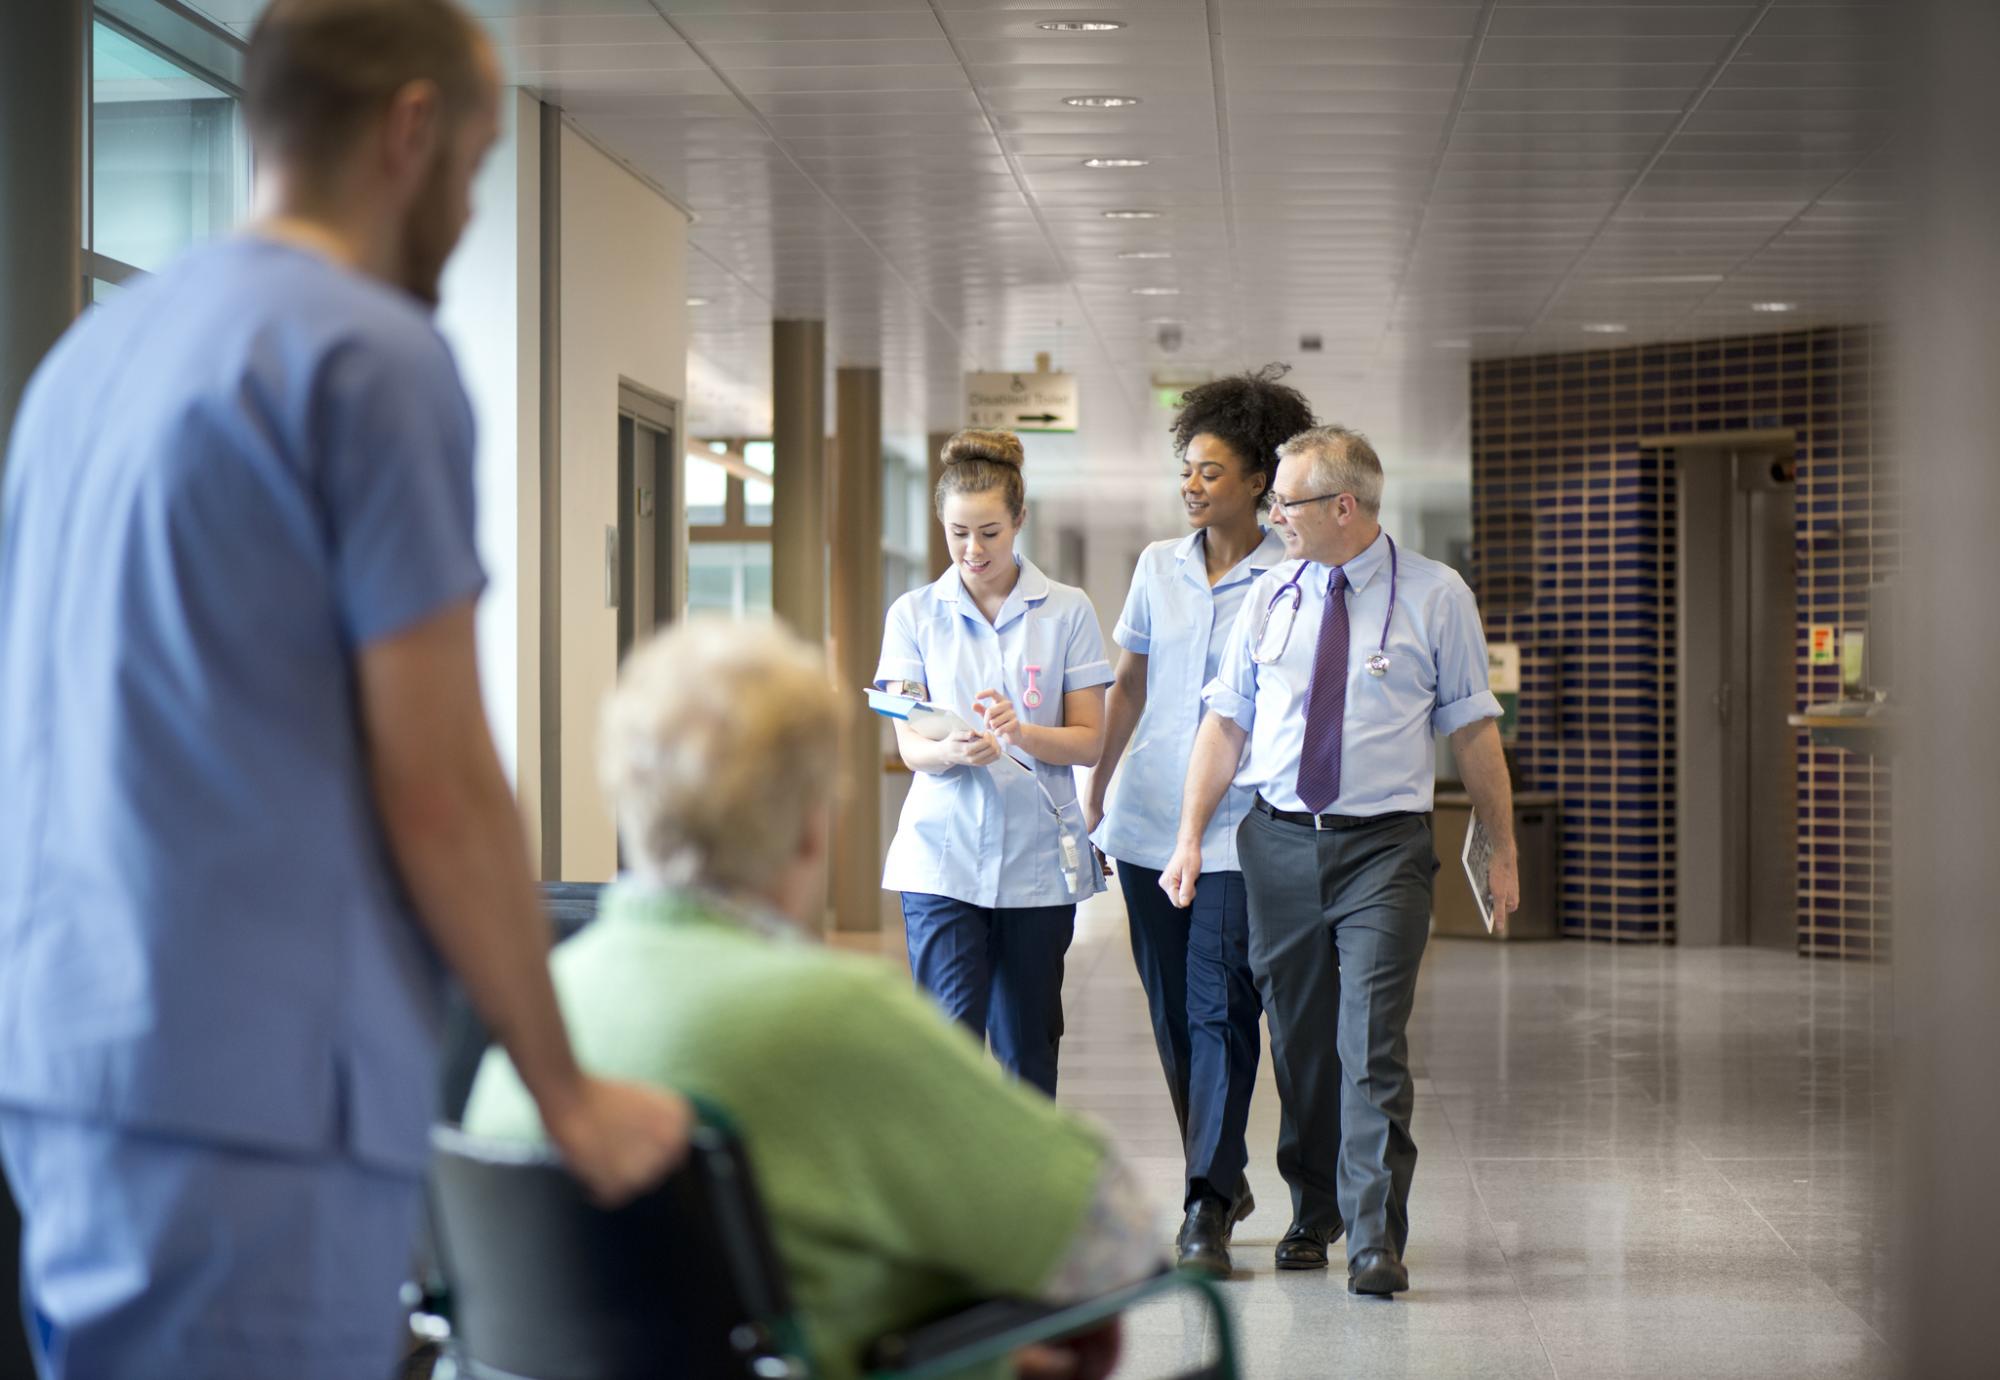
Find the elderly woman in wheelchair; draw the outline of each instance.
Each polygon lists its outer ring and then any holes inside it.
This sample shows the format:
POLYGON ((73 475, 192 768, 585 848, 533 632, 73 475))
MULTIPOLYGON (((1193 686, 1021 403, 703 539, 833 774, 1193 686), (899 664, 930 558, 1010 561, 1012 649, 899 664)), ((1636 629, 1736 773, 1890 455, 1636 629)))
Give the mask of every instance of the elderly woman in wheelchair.
MULTIPOLYGON (((819 655, 775 626, 694 622, 667 633, 632 654, 604 713, 600 771, 614 808, 629 872, 606 895, 599 919, 552 956, 557 987, 579 1059, 594 1072, 669 1086, 723 1110, 741 1139, 817 1374, 856 1376, 869 1342, 986 1298, 1065 1304, 1116 1290, 1160 1269, 1159 1236, 1136 1183, 1097 1130, 1006 1076, 890 965, 812 943, 822 924, 842 707, 819 655)), ((464 1130, 490 1139, 539 1140, 537 1113, 504 1054, 488 1053, 466 1111, 464 1130)), ((1114 1321, 1061 1355, 1016 1356, 1023 1373, 1103 1373, 1118 1350, 1114 1321)))

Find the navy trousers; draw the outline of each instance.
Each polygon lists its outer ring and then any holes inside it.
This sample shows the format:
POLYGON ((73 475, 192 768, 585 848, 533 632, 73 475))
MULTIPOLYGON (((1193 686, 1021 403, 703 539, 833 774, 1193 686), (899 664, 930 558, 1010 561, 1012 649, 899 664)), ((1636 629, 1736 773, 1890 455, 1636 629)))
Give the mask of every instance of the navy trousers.
POLYGON ((1146 991, 1157 1047, 1185 1145, 1187 1199, 1206 1191, 1233 1203, 1245 1192, 1246 1125, 1259 1059, 1259 1026, 1262 1004, 1249 963, 1247 892, 1240 872, 1210 872, 1199 877, 1192 907, 1175 908, 1159 886, 1160 872, 1119 860, 1116 870, 1125 896, 1134 961, 1146 991))
POLYGON ((1061 999, 1065 955, 1073 937, 1075 905, 1023 908, 987 908, 937 895, 904 892, 901 897, 912 974, 919 988, 931 995, 949 1015, 990 1045, 994 1056, 1009 1073, 1054 1098, 1056 1091, 1059 1046, 1064 1027, 1061 999))

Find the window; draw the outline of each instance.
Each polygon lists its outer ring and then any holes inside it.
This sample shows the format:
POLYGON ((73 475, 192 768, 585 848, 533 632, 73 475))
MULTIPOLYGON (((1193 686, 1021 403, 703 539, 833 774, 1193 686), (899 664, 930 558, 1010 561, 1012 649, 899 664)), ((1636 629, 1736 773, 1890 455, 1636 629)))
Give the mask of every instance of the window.
POLYGON ((768 542, 695 542, 689 547, 689 612, 718 614, 739 618, 770 615, 771 607, 771 548, 768 542))
POLYGON ((689 547, 688 610, 737 617, 769 616, 771 608, 771 525, 773 446, 769 440, 716 440, 698 441, 687 450, 686 473, 689 547))
POLYGON ((100 20, 92 25, 90 191, 87 233, 93 300, 102 300, 134 271, 155 271, 186 248, 228 233, 248 203, 249 148, 233 93, 175 62, 122 29, 100 20))
POLYGON ((773 486, 767 481, 774 471, 774 443, 770 441, 748 441, 742 447, 743 462, 766 478, 765 482, 746 478, 744 485, 745 523, 753 527, 769 527, 772 521, 773 486))
MULTIPOLYGON (((689 451, 686 478, 687 518, 690 528, 724 526, 728 519, 728 501, 732 478, 730 472, 719 463, 708 460, 701 451, 689 451)), ((727 452, 726 442, 710 442, 711 451, 720 446, 720 453, 727 452)))
POLYGON ((935 577, 928 569, 930 506, 927 463, 920 459, 914 462, 892 449, 884 454, 883 521, 884 545, 884 588, 885 606, 907 591, 935 577))

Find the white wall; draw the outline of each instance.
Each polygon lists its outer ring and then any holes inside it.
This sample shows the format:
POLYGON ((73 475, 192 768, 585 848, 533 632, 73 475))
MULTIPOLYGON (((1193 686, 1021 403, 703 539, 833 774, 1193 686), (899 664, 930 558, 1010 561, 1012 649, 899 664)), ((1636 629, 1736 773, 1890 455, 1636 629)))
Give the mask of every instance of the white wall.
POLYGON ((515 91, 502 104, 502 135, 483 167, 474 191, 474 216, 444 276, 439 324, 454 352, 473 406, 479 436, 475 476, 479 551, 490 581, 478 614, 479 666, 487 712, 508 777, 532 803, 540 776, 523 781, 523 749, 538 758, 537 716, 523 713, 523 692, 537 692, 534 676, 522 677, 522 617, 535 618, 540 556, 535 523, 539 445, 539 258, 537 102, 515 91))
POLYGON ((617 671, 617 612, 605 603, 605 528, 617 526, 617 409, 621 378, 673 399, 685 399, 687 222, 683 213, 567 126, 561 145, 562 236, 561 391, 562 486, 561 585, 563 877, 572 880, 607 880, 616 868, 616 834, 596 783, 597 716, 617 671))
MULTIPOLYGON (((605 604, 604 529, 617 526, 617 408, 621 379, 676 400, 686 396, 686 220, 682 213, 579 135, 565 127, 561 147, 561 744, 562 878, 604 880, 616 869, 616 837, 596 781, 596 718, 616 673, 617 614, 605 604)), ((488 716, 523 809, 533 856, 539 858, 541 788, 540 591, 541 338, 540 103, 516 91, 503 106, 503 136, 479 176, 473 221, 445 276, 440 321, 467 384, 480 430, 476 474, 479 549, 491 582, 479 613, 480 669, 488 716)))

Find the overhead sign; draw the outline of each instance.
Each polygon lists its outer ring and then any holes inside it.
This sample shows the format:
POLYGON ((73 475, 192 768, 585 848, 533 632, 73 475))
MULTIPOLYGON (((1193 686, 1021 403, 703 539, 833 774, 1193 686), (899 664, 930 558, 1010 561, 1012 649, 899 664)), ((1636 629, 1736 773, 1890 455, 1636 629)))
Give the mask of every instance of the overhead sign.
POLYGON ((1002 373, 970 373, 966 375, 966 423, 968 427, 1023 432, 1076 432, 1079 412, 1075 377, 1065 373, 1002 373))

